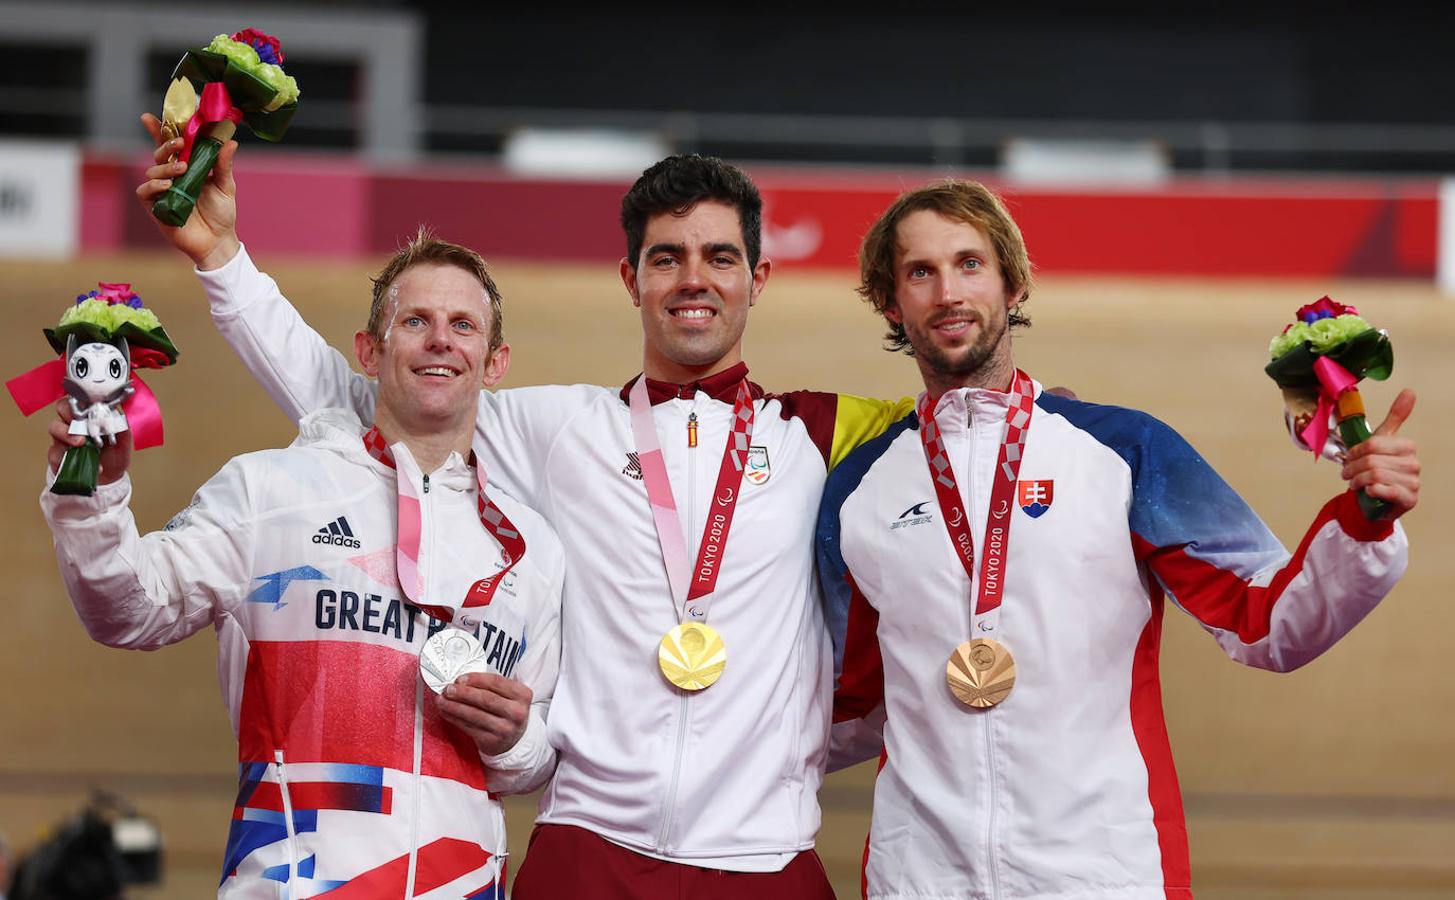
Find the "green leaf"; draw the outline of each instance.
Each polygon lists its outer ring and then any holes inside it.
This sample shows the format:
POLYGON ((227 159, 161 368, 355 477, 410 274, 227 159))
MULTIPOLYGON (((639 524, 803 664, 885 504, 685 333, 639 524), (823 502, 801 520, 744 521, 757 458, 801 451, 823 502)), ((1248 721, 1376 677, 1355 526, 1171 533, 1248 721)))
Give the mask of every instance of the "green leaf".
POLYGON ((298 103, 293 103, 270 112, 261 112, 248 113, 245 117, 245 122, 253 133, 262 139, 275 142, 281 140, 298 108, 298 103))
POLYGON ((1386 380, 1392 372, 1393 362, 1392 345, 1383 331, 1370 329, 1347 340, 1326 354, 1319 354, 1307 340, 1274 359, 1265 366, 1265 372, 1282 388, 1318 390, 1320 384, 1313 370, 1313 364, 1320 355, 1325 355, 1342 366, 1358 379, 1386 380))

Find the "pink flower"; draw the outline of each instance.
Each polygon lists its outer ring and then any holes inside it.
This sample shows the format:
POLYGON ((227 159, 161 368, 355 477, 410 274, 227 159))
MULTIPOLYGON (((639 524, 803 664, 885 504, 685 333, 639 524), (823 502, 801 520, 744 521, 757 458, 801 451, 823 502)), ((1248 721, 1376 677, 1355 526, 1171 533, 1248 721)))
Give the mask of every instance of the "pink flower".
POLYGON ((285 58, 279 41, 274 37, 252 28, 246 28, 232 35, 232 39, 247 44, 257 51, 262 62, 280 66, 285 58))
POLYGON ((131 288, 130 283, 112 283, 98 282, 99 291, 94 295, 113 305, 120 304, 140 306, 139 298, 131 288), (134 299, 138 300, 136 304, 130 303, 134 299))
POLYGON ((1314 303, 1299 308, 1296 314, 1296 319, 1307 324, 1326 318, 1332 318, 1346 314, 1357 315, 1357 309, 1352 306, 1347 306, 1331 300, 1328 296, 1324 296, 1314 303))

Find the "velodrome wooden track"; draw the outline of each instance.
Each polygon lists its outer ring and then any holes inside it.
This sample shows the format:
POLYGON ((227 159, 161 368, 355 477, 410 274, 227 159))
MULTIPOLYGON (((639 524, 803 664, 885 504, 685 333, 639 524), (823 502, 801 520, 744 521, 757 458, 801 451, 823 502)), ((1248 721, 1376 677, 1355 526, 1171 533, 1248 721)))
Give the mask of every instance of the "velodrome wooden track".
MULTIPOLYGON (((1397 351, 1396 378, 1364 390, 1376 423, 1400 384, 1418 388, 1421 400, 1406 432, 1418 438, 1427 470, 1422 505, 1406 522, 1414 546, 1409 574, 1384 605, 1333 651, 1297 673, 1279 677, 1233 665, 1185 615, 1168 615, 1163 655, 1163 689, 1189 815, 1196 888, 1201 899, 1455 897, 1455 695, 1451 559, 1445 540, 1455 532, 1455 307, 1424 284, 1045 278, 1028 306, 1036 325, 1017 339, 1017 360, 1045 383, 1071 385, 1083 398, 1144 408, 1172 423, 1252 502, 1286 543, 1296 542, 1309 517, 1338 486, 1336 470, 1295 452, 1281 430, 1278 392, 1261 372, 1268 339, 1299 305, 1328 292, 1389 329, 1397 351)), ((3 570, 8 572, 0 631, 0 826, 18 849, 81 803, 90 785, 113 787, 164 825, 169 883, 136 896, 195 899, 213 892, 235 783, 234 748, 215 684, 215 642, 205 635, 153 654, 118 652, 88 642, 63 594, 37 503, 45 444, 43 414, 25 422, 11 407, 3 416, 3 570)), ((132 280, 185 353, 178 369, 148 375, 167 416, 167 444, 137 457, 135 511, 144 530, 158 528, 229 455, 289 442, 292 430, 213 331, 190 268, 171 255, 133 255, 56 264, 0 262, 6 324, 0 339, 6 377, 43 361, 49 351, 40 335, 73 296, 102 280, 132 280)), ((855 297, 848 273, 796 273, 777 270, 752 316, 746 352, 756 380, 773 389, 808 386, 881 396, 913 393, 918 383, 911 361, 879 350, 879 324, 855 297)), ((620 383, 639 368, 639 329, 612 267, 499 263, 495 269, 507 299, 506 332, 516 354, 507 385, 565 381, 620 383)), ((365 316, 368 260, 348 264, 260 259, 331 342, 346 347, 365 316)), ((855 896, 873 772, 862 767, 829 779, 819 849, 843 899, 855 896)), ((511 846, 523 853, 531 815, 530 802, 513 801, 511 846)))

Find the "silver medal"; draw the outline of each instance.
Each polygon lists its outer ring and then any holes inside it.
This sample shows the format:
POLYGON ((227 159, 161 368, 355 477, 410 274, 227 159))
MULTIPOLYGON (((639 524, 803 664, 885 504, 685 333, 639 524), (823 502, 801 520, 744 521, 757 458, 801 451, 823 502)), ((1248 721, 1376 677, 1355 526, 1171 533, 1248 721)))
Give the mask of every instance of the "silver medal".
POLYGON ((486 659, 486 651, 478 639, 471 633, 448 626, 427 639, 420 653, 420 670, 425 683, 438 694, 461 675, 472 672, 490 672, 486 659))

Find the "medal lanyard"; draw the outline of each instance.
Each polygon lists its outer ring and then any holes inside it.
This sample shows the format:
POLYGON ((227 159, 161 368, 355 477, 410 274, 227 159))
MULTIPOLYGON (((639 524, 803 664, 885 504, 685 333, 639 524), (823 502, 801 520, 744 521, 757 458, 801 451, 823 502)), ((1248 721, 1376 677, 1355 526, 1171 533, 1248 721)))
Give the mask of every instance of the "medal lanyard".
POLYGON ((629 402, 634 440, 679 622, 687 618, 705 622, 721 566, 721 562, 737 503, 753 426, 754 408, 747 379, 740 382, 734 405, 733 424, 724 451, 709 513, 700 544, 695 567, 690 566, 673 493, 662 454, 646 385, 646 378, 643 374, 630 389, 629 402))
MULTIPOLYGON (((405 455, 406 471, 400 471, 399 463, 376 427, 372 427, 363 437, 364 447, 372 457, 397 472, 398 511, 396 555, 397 574, 401 590, 412 603, 439 621, 452 622, 456 611, 447 607, 423 604, 418 563, 422 532, 421 502, 414 488, 415 476, 420 474, 412 459, 405 455)), ((461 606, 461 610, 489 604, 503 578, 526 553, 525 540, 501 509, 490 500, 486 491, 486 475, 478 460, 473 467, 477 482, 477 509, 480 521, 486 530, 501 546, 505 567, 468 594, 461 606)))
MULTIPOLYGON (((1033 385, 1028 376, 1017 370, 1011 388, 1003 438, 999 450, 982 548, 978 596, 974 609, 980 633, 991 634, 997 629, 1005 576, 1005 558, 1010 534, 1012 501, 1034 407, 1033 385)), ((959 560, 970 580, 972 595, 977 581, 974 569, 974 543, 960 494, 940 430, 935 419, 934 405, 926 394, 919 401, 920 435, 942 516, 959 560)))

